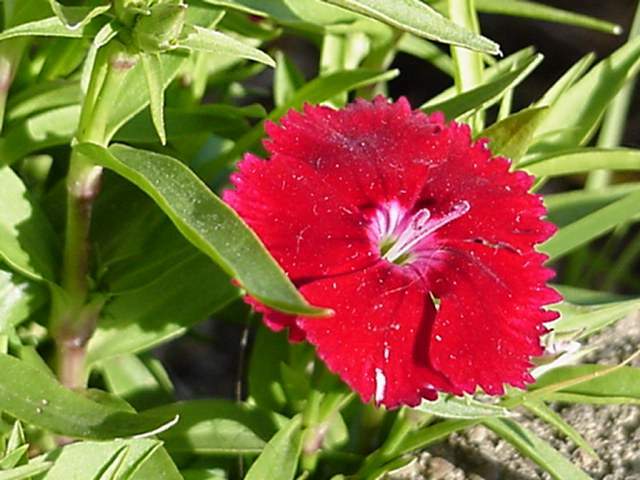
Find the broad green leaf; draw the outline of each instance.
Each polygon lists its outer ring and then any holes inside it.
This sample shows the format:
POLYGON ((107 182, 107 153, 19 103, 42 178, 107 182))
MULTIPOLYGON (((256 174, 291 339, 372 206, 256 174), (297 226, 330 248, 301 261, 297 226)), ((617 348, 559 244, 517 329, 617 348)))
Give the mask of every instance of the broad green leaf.
POLYGON ((0 33, 0 41, 12 38, 31 36, 59 37, 72 38, 77 38, 90 37, 93 29, 91 25, 84 25, 79 28, 73 29, 68 28, 57 16, 51 17, 20 24, 11 28, 5 30, 0 33))
POLYGON ((419 406, 414 408, 414 410, 435 415, 439 417, 457 419, 474 419, 497 416, 502 417, 510 416, 511 414, 508 410, 497 405, 481 402, 472 398, 447 397, 446 395, 440 395, 438 399, 434 401, 423 401, 419 406))
POLYGON ((521 167, 537 177, 566 175, 589 172, 596 169, 623 170, 640 170, 640 150, 623 148, 613 149, 586 148, 580 149, 560 151, 533 161, 523 163, 521 167))
MULTIPOLYGON (((316 104, 321 103, 343 92, 347 92, 368 85, 390 80, 399 74, 398 70, 383 72, 367 69, 358 69, 338 72, 324 77, 318 77, 306 84, 296 92, 289 101, 273 110, 265 120, 275 121, 281 118, 288 110, 301 108, 304 103, 316 104)), ((264 122, 260 122, 251 130, 237 141, 231 149, 214 160, 209 161, 206 165, 198 170, 199 175, 207 180, 214 178, 219 169, 236 160, 243 154, 253 148, 257 144, 264 134, 264 122)))
POLYGON ((45 216, 30 198, 26 188, 19 177, 8 166, 0 167, 0 205, 4 206, 0 210, 0 258, 13 269, 34 280, 46 280, 53 281, 57 267, 55 259, 56 243, 53 230, 45 216))
POLYGON ((150 101, 151 116, 154 126, 162 144, 166 145, 166 137, 164 113, 164 94, 165 86, 161 60, 159 54, 142 54, 141 59, 145 74, 150 101))
POLYGON ((604 234, 618 225, 628 222, 639 212, 638 207, 640 203, 640 191, 629 194, 623 198, 604 207, 562 228, 549 240, 542 246, 542 250, 549 255, 551 259, 556 260, 578 247, 604 234))
POLYGON ((52 10, 63 24, 70 30, 76 30, 88 24, 93 19, 110 9, 112 5, 101 5, 93 7, 73 7, 62 5, 57 0, 48 0, 52 10))
POLYGON ((204 185, 195 174, 180 162, 170 157, 115 144, 108 150, 96 145, 84 144, 76 147, 78 152, 99 164, 113 170, 131 181, 148 194, 169 217, 186 238, 240 282, 247 292, 262 303, 287 312, 314 315, 327 313, 309 305, 290 282, 281 268, 274 261, 256 236, 233 211, 204 185))
POLYGON ((586 143, 594 133, 607 106, 627 81, 635 75, 640 67, 640 36, 626 43, 610 56, 599 63, 560 97, 556 103, 550 108, 549 113, 536 132, 536 144, 531 149, 539 154, 564 148, 574 148, 586 143))
POLYGON ((138 356, 130 354, 124 354, 101 361, 100 368, 109 391, 121 398, 138 410, 147 409, 171 402, 173 399, 171 394, 165 390, 158 378, 148 364, 153 359, 146 359, 146 362, 138 356))
MULTIPOLYGON (((147 439, 140 439, 122 440, 118 439, 108 442, 85 441, 67 445, 38 458, 53 462, 53 466, 40 480, 103 480, 115 478, 120 479, 143 479, 135 474, 142 469, 147 462, 154 458, 154 453, 162 449, 161 443, 157 440, 147 439)), ((152 478, 172 480, 179 480, 180 476, 174 474, 166 477, 147 477, 152 478)))
POLYGON ((20 324, 44 304, 46 297, 46 292, 41 287, 30 282, 16 274, 0 268, 0 335, 8 333, 10 329, 20 324))
POLYGON ((25 464, 27 459, 27 455, 29 448, 29 444, 24 444, 12 450, 4 456, 0 462, 0 470, 6 470, 14 468, 18 465, 19 462, 25 464), (23 462, 19 461, 23 460, 23 462))
POLYGON ((613 302, 601 304, 579 305, 563 302, 553 307, 554 310, 559 311, 562 316, 551 324, 553 331, 560 333, 569 332, 579 332, 579 337, 582 338, 590 335, 617 321, 622 319, 631 314, 640 310, 640 299, 633 299, 629 300, 613 302))
POLYGON ((184 258, 176 259, 174 265, 160 266, 157 280, 132 291, 117 296, 104 306, 96 332, 89 342, 87 362, 91 364, 118 355, 145 351, 181 335, 190 327, 203 320, 229 302, 238 297, 237 289, 233 287, 228 276, 205 256, 191 249, 183 252, 184 258))
POLYGON ((503 119, 484 130, 479 136, 488 138, 490 141, 489 145, 493 154, 504 156, 512 160, 515 165, 526 152, 530 146, 537 127, 544 118, 547 112, 547 107, 531 107, 503 119))
POLYGON ((295 476, 302 446, 302 431, 301 433, 302 420, 302 416, 296 416, 287 422, 273 437, 264 448, 263 452, 255 461, 245 476, 245 480, 262 480, 266 479, 293 480, 295 476))
POLYGON ((576 379, 594 377, 576 384, 542 395, 543 399, 550 401, 557 399, 570 402, 603 404, 610 403, 640 403, 640 368, 627 366, 623 366, 614 370, 609 366, 605 365, 585 364, 586 365, 565 366, 556 368, 543 375, 531 388, 531 392, 535 394, 539 390, 576 379))
POLYGON ((497 44, 486 38, 466 30, 447 19, 431 8, 418 0, 397 0, 393 3, 383 0, 325 0, 329 3, 364 15, 380 21, 400 30, 414 34, 418 36, 491 54, 498 54, 500 50, 497 44))
POLYGON ((590 477, 572 463, 565 457, 546 442, 538 437, 532 432, 516 422, 509 419, 499 418, 492 418, 482 421, 485 425, 514 446, 520 453, 532 460, 557 480, 590 480, 590 477))
POLYGON ((182 474, 185 480, 228 480, 226 472, 222 469, 213 468, 213 469, 206 468, 206 469, 190 469, 182 469, 180 473, 182 474))
POLYGON ((49 462, 45 462, 41 463, 37 463, 20 466, 10 470, 0 471, 0 480, 30 480, 34 476, 42 473, 51 468, 52 464, 49 462))
POLYGON ((0 353, 0 410, 5 412, 22 421, 58 434, 76 438, 103 439, 143 434, 155 430, 173 420, 173 417, 164 417, 136 414, 116 408, 111 404, 98 403, 80 394, 64 388, 54 378, 16 358, 0 353), (28 382, 23 381, 28 378, 28 382))
MULTIPOLYGON (((232 455, 260 453, 266 444, 266 440, 274 434, 275 427, 265 410, 254 409, 245 405, 224 400, 193 400, 159 407, 145 413, 168 417, 179 416, 180 421, 172 428, 158 435, 171 453, 187 453, 203 455, 232 455)), ((266 476, 265 478, 280 478, 266 476)))
POLYGON ((0 167, 4 165, 10 165, 32 153, 49 147, 69 144, 77 128, 80 111, 80 105, 70 105, 64 107, 56 108, 39 113, 9 126, 6 131, 0 139, 0 167))
POLYGON ((538 54, 528 59, 519 66, 510 71, 506 72, 483 84, 449 99, 437 102, 431 100, 420 107, 420 109, 426 112, 443 111, 448 118, 456 118, 470 111, 483 109, 488 107, 497 102, 506 91, 514 87, 524 80, 539 64, 542 60, 542 55, 538 54))
POLYGON ((569 424, 556 412, 549 407, 544 402, 538 401, 533 401, 529 402, 525 402, 524 406, 541 419, 553 426, 557 430, 565 435, 575 443, 579 447, 593 457, 593 458, 598 459, 598 455, 580 433, 569 424))
POLYGON ((262 51, 257 49, 230 36, 217 31, 196 26, 192 26, 188 28, 189 32, 186 37, 180 40, 179 47, 185 48, 192 51, 200 51, 243 58, 253 60, 275 68, 275 63, 273 59, 262 51))
MULTIPOLYGON (((546 195, 544 201, 548 211, 548 219, 555 224, 560 227, 567 225, 576 221, 583 217, 624 197, 630 193, 640 190, 640 183, 635 182, 611 186, 595 191, 588 191, 583 189, 553 194, 546 195)), ((633 216, 634 220, 639 217, 633 216)))
POLYGON ((553 7, 536 2, 521 0, 475 0, 476 7, 479 12, 514 16, 528 18, 576 26, 614 34, 619 34, 623 31, 620 26, 607 21, 574 12, 553 7))

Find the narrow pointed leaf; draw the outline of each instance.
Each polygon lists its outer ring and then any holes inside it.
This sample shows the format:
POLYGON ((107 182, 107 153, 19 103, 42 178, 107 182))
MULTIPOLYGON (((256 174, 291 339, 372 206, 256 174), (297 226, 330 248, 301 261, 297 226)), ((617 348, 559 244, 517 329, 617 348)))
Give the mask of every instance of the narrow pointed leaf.
POLYGON ((529 75, 539 64, 542 60, 543 56, 539 54, 530 58, 520 66, 513 70, 502 74, 490 81, 452 98, 435 103, 431 100, 419 108, 426 112, 443 111, 448 118, 456 118, 470 111, 486 108, 491 105, 497 102, 507 90, 517 85, 529 75))
POLYGON ((155 128, 162 144, 166 145, 166 136, 164 114, 164 79, 161 60, 158 54, 142 54, 141 59, 145 74, 150 100, 150 105, 152 120, 155 128))
POLYGON ((48 462, 41 463, 37 463, 20 466, 10 470, 0 471, 0 480, 31 480, 34 476, 45 472, 52 467, 52 463, 48 462))
POLYGON ((91 36, 91 25, 86 25, 80 28, 72 29, 69 28, 56 16, 21 24, 11 28, 7 29, 0 33, 0 40, 4 40, 12 38, 30 36, 60 37, 69 38, 81 38, 91 36))
POLYGON ((521 167, 537 177, 569 175, 588 172, 598 169, 621 170, 640 170, 640 150, 623 148, 612 149, 588 148, 561 151, 534 161, 524 163, 521 167))
POLYGON ((640 212, 640 192, 634 192, 623 198, 562 228, 548 241, 542 246, 541 250, 547 253, 551 259, 555 260, 584 244, 604 234, 619 225, 629 221, 640 212))
POLYGON ((558 413, 553 410, 542 401, 529 401, 524 404, 527 409, 528 409, 540 418, 551 425, 557 430, 565 435, 575 443, 579 447, 594 458, 597 459, 599 458, 595 451, 578 431, 565 421, 558 413))
POLYGON ((475 0, 476 7, 479 12, 506 15, 540 20, 558 23, 581 27, 613 34, 619 34, 623 31, 620 26, 607 21, 574 12, 553 7, 536 2, 521 0, 475 0))
POLYGON ((83 27, 93 19, 110 9, 112 5, 101 5, 93 7, 73 7, 61 5, 57 0, 48 0, 49 3, 53 11, 60 20, 68 29, 73 30, 83 27))
POLYGON ((559 100, 562 96, 578 79, 582 77, 584 73, 588 70, 596 59, 596 55, 593 53, 589 53, 581 58, 556 81, 536 104, 536 106, 550 106, 559 100))
POLYGON ((46 296, 44 289, 18 275, 0 268, 0 335, 5 334, 12 328, 18 325, 25 320, 45 302, 46 296))
POLYGON ((301 430, 302 420, 301 416, 297 416, 288 421, 273 437, 264 448, 263 452, 256 460, 253 464, 245 477, 245 480, 262 480, 266 479, 293 480, 295 476, 302 446, 302 434, 301 430))
POLYGON ((490 404, 481 402, 472 398, 468 398, 448 397, 441 395, 436 401, 423 401, 419 406, 414 408, 416 410, 445 418, 462 419, 473 419, 497 416, 502 417, 510 416, 511 414, 508 410, 497 405, 490 404))
POLYGON ((218 54, 249 59, 265 64, 275 68, 275 61, 269 56, 260 50, 252 47, 230 36, 214 30, 196 26, 189 26, 189 32, 186 37, 180 40, 179 46, 194 51, 200 51, 218 54))
POLYGON ((76 147, 78 152, 105 167, 115 171, 135 184, 151 197, 189 241, 240 282, 250 295, 268 305, 287 312, 315 315, 326 313, 310 306, 290 282, 283 271, 272 258, 257 237, 231 209, 208 189, 195 174, 179 161, 170 157, 115 144, 108 150, 93 144, 83 144, 76 147))
POLYGON ((471 32, 457 25, 441 15, 430 7, 418 0, 397 0, 393 2, 382 0, 326 0, 326 2, 364 15, 375 19, 401 30, 426 38, 491 54, 496 54, 500 52, 498 44, 482 36, 471 32))
POLYGON ((590 480, 590 477, 572 463, 559 452, 546 442, 518 423, 508 419, 498 418, 492 418, 482 421, 485 425, 514 446, 520 453, 532 460, 557 480, 590 480))
POLYGON ((640 310, 640 299, 631 299, 627 300, 600 304, 580 305, 564 302, 558 305, 554 306, 554 310, 560 311, 561 317, 555 321, 550 325, 556 333, 575 332, 579 334, 577 338, 584 338, 629 315, 640 310))

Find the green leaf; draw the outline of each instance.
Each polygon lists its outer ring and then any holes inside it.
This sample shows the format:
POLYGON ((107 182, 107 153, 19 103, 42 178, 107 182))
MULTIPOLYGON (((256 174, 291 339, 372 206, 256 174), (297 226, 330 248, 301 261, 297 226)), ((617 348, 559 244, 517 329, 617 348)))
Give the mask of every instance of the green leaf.
POLYGON ((614 34, 619 34, 623 31, 620 26, 609 22, 577 13, 553 7, 536 2, 521 0, 511 0, 507 1, 499 0, 475 0, 475 4, 478 11, 484 13, 507 15, 534 19, 576 26, 614 34))
POLYGON ((600 304, 578 305, 566 302, 556 305, 552 308, 560 313, 562 316, 551 324, 553 331, 559 333, 575 332, 579 333, 578 338, 584 338, 629 315, 640 310, 640 299, 632 299, 621 301, 611 302, 600 304))
MULTIPOLYGON (((159 407, 146 413, 167 417, 179 416, 180 420, 175 426, 159 435, 170 452, 178 454, 188 453, 202 455, 235 455, 260 453, 266 444, 266 439, 270 438, 276 430, 266 411, 252 408, 242 404, 224 400, 193 400, 159 407)), ((276 476, 262 478, 281 478, 276 476)))
POLYGON ((414 34, 418 36, 491 54, 498 54, 500 50, 497 44, 486 38, 466 30, 447 19, 431 8, 418 0, 397 0, 393 3, 383 0, 326 0, 326 2, 364 15, 373 18, 389 25, 394 28, 414 34))
POLYGON ((160 441, 149 439, 120 440, 101 442, 88 441, 71 444, 55 450, 40 458, 54 463, 52 468, 38 480, 98 480, 115 479, 140 480, 147 479, 180 480, 181 478, 172 464, 165 463, 162 457, 163 448, 160 441), (167 469, 166 475, 144 477, 139 474, 149 468, 148 462, 152 468, 157 467, 160 460, 167 469))
POLYGON ((489 145, 494 155, 501 155, 511 159, 515 165, 526 152, 531 144, 536 130, 541 121, 545 118, 548 108, 546 107, 531 107, 509 116, 485 129, 478 137, 487 137, 490 141, 489 145))
POLYGON ((628 80, 634 76, 640 67, 640 37, 637 37, 625 44, 610 56, 599 63, 560 97, 556 103, 551 106, 549 113, 536 132, 536 144, 531 150, 539 154, 564 148, 574 148, 585 144, 591 137, 595 131, 608 105, 628 80))
POLYGON ((423 401, 415 410, 444 418, 463 419, 475 419, 495 416, 500 417, 510 416, 511 414, 508 410, 497 405, 481 402, 470 397, 462 398, 440 395, 438 399, 434 401, 423 401))
POLYGON ((524 403, 525 407, 546 422, 552 425, 557 430, 565 435, 574 442, 577 446, 596 459, 599 459, 598 455, 580 433, 564 420, 560 415, 550 408, 543 402, 538 401, 532 401, 524 403))
POLYGON ((302 443, 302 431, 301 433, 302 420, 302 416, 296 416, 287 422, 273 437, 264 448, 263 452, 256 460, 253 464, 245 477, 245 480, 262 480, 266 479, 293 480, 296 474, 298 461, 301 453, 302 443))
POLYGON ((82 93, 77 82, 73 81, 58 81, 39 83, 12 96, 7 105, 7 120, 11 122, 22 118, 31 116, 37 113, 56 108, 80 103, 82 95, 82 93))
POLYGON ((110 9, 112 5, 101 5, 93 7, 72 7, 61 5, 57 0, 48 0, 52 10, 63 24, 70 30, 75 30, 81 28, 89 23, 93 19, 110 9))
POLYGON ((55 237, 52 228, 44 215, 30 198, 27 190, 21 180, 9 166, 0 167, 0 205, 4 206, 0 210, 0 256, 9 266, 25 276, 35 280, 54 280, 54 273, 57 269, 55 259, 55 237))
POLYGON ((166 137, 164 115, 164 91, 165 87, 163 77, 162 65, 159 54, 142 54, 141 59, 146 78, 150 101, 151 116, 155 128, 162 144, 166 145, 166 137))
POLYGON ((596 56, 594 53, 590 53, 584 56, 562 75, 549 89, 535 105, 536 106, 549 106, 557 102, 567 90, 573 86, 578 79, 589 69, 595 60, 596 56))
POLYGON ((24 465, 10 470, 0 471, 0 480, 30 480, 34 476, 42 473, 48 470, 52 466, 50 462, 42 463, 24 465))
POLYGON ((293 62, 281 51, 276 51, 276 69, 274 75, 274 101, 276 106, 281 106, 291 101, 295 93, 304 83, 304 77, 293 62))
POLYGON ((539 64, 542 60, 543 56, 539 54, 529 58, 520 65, 512 70, 504 73, 485 83, 461 94, 445 100, 436 102, 433 99, 421 106, 420 109, 426 112, 443 111, 448 118, 456 118, 470 111, 487 108, 498 101, 506 91, 513 88, 525 79, 539 64))
POLYGON ((428 41, 410 34, 404 34, 398 42, 398 50, 402 52, 407 53, 430 63, 448 75, 453 76, 454 72, 454 68, 452 58, 435 45, 428 41))
MULTIPOLYGON (((554 194, 546 195, 544 201, 548 211, 548 219, 555 224, 560 227, 567 225, 576 221, 583 217, 624 197, 630 193, 640 190, 640 182, 631 182, 612 186, 593 191, 583 190, 583 189, 554 194)), ((638 217, 634 216, 634 220, 638 217)))
POLYGON ((0 166, 10 165, 30 154, 49 147, 69 144, 77 128, 80 114, 80 105, 71 105, 46 111, 34 115, 9 127, 0 138, 0 166))
POLYGON ((24 321, 33 313, 45 303, 46 297, 46 292, 42 288, 18 275, 0 268, 0 335, 8 333, 11 329, 24 321))
POLYGON ((303 313, 309 315, 327 314, 324 310, 313 308, 307 303, 287 278, 285 273, 274 261, 256 236, 233 211, 204 185, 195 174, 180 162, 170 157, 115 144, 108 150, 93 144, 84 144, 76 147, 79 153, 127 178, 148 194, 169 217, 186 238, 240 282, 250 295, 265 304, 290 313, 303 313))
POLYGON ((167 392, 149 365, 152 359, 146 359, 146 362, 137 356, 130 354, 124 354, 101 361, 100 367, 106 384, 110 392, 124 400, 138 410, 152 408, 164 404, 170 403, 173 399, 171 394, 167 392))
POLYGON ((451 434, 477 424, 481 421, 478 419, 452 419, 442 421, 414 431, 406 435, 395 450, 395 453, 399 455, 423 448, 446 438, 451 434))
POLYGON ((127 480, 148 480, 152 479, 165 480, 185 480, 164 447, 159 447, 152 452, 137 469, 132 472, 127 480))
POLYGON ((623 198, 604 207, 562 228, 549 240, 543 245, 541 250, 547 253, 551 259, 556 260, 566 254, 580 246, 604 234, 615 227, 631 220, 638 212, 638 207, 640 200, 640 191, 629 194, 623 198))
POLYGON ((75 29, 70 29, 61 21, 58 16, 51 17, 20 24, 5 30, 0 33, 0 41, 12 38, 31 36, 59 37, 72 38, 77 38, 90 37, 92 29, 90 25, 85 25, 75 29))
MULTIPOLYGON (((153 271, 159 276, 156 280, 130 292, 117 296, 106 304, 102 312, 98 327, 88 346, 87 363, 92 364, 122 354, 142 352, 182 335, 190 327, 203 320, 238 296, 237 289, 233 287, 227 275, 204 255, 190 249, 182 252, 183 258, 175 260, 172 256, 168 260, 168 264, 162 263, 153 271)), ((142 264, 142 268, 150 266, 142 264)))
POLYGON ((273 367, 285 362, 288 358, 288 342, 285 336, 274 333, 261 323, 258 328, 251 352, 248 373, 248 383, 249 395, 258 406, 274 411, 280 411, 286 404, 286 398, 281 381, 279 369, 273 367))
POLYGON ((568 175, 589 172, 596 169, 623 170, 640 170, 640 150, 622 148, 612 149, 590 148, 583 148, 556 152, 550 155, 531 161, 523 163, 520 167, 538 177, 568 175))
POLYGON ((147 415, 140 415, 116 408, 112 404, 108 405, 96 402, 78 393, 73 392, 63 387, 53 378, 41 370, 11 356, 0 354, 0 410, 5 412, 25 422, 61 435, 77 438, 85 438, 102 439, 144 434, 157 429, 172 421, 174 417, 162 417, 147 415), (23 381, 28 378, 28 382, 23 381))
POLYGON ((570 402, 604 404, 611 403, 640 403, 640 368, 627 366, 613 369, 606 365, 585 364, 581 365, 558 367, 543 375, 531 388, 531 393, 536 394, 539 389, 548 388, 585 377, 587 380, 546 393, 540 397, 548 401, 558 400, 570 402))
POLYGON ((206 52, 248 59, 274 67, 276 66, 275 61, 265 53, 230 36, 214 30, 196 26, 189 26, 187 36, 179 41, 179 47, 194 51, 206 52))
POLYGON ((485 425, 514 446, 520 453, 532 460, 557 480, 590 480, 590 477, 580 469, 574 465, 565 457, 546 442, 521 425, 511 420, 502 418, 491 418, 483 421, 485 425))

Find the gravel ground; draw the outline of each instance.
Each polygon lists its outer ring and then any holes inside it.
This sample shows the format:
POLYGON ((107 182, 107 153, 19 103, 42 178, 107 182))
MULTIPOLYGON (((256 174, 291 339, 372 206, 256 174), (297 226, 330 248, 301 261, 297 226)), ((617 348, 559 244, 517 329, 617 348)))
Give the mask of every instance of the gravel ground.
MULTIPOLYGON (((624 405, 601 406, 556 404, 551 406, 586 439, 599 455, 600 459, 595 459, 580 449, 545 423, 533 417, 524 415, 522 419, 523 425, 548 442, 561 452, 593 478, 599 480, 640 480, 640 406, 624 405)), ((482 426, 478 426, 451 436, 445 441, 430 448, 421 454, 415 462, 389 479, 396 480, 547 480, 551 477, 517 452, 510 445, 482 426)), ((640 347, 640 316, 634 315, 623 320, 605 332, 590 338, 589 345, 599 347, 584 361, 608 364, 620 363, 640 347)), ((637 360, 634 366, 640 366, 637 360)))

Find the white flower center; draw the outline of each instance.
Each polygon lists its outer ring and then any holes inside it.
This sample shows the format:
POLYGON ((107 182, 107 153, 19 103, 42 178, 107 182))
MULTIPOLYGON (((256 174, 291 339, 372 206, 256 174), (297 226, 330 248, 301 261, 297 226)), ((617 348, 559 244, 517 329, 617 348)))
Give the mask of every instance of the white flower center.
POLYGON ((406 263, 411 257, 411 253, 428 237, 442 227, 466 214, 470 209, 470 204, 465 199, 453 205, 449 212, 436 218, 432 217, 431 211, 427 208, 423 208, 410 215, 396 202, 390 204, 385 208, 376 211, 371 227, 372 232, 379 244, 382 258, 390 262, 401 265, 406 263))

